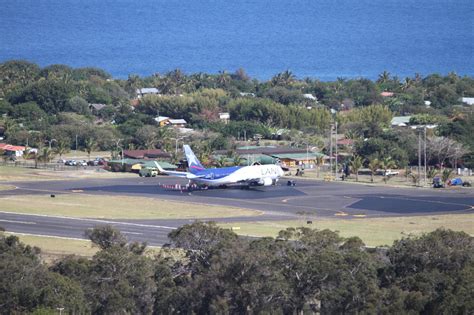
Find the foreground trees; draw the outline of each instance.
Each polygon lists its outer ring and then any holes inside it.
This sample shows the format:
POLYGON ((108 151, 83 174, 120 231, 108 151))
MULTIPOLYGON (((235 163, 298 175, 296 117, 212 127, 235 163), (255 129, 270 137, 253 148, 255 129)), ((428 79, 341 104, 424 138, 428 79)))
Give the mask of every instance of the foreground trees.
POLYGON ((367 249, 359 238, 342 238, 336 232, 303 228, 290 228, 280 232, 278 238, 244 239, 211 223, 197 222, 177 229, 170 233, 170 244, 155 255, 146 254, 146 244, 128 243, 119 231, 110 226, 96 227, 85 234, 101 249, 90 259, 68 256, 48 267, 39 261, 40 250, 21 244, 15 236, 0 236, 0 300, 2 313, 42 311, 52 311, 59 306, 69 313, 109 314, 114 313, 137 314, 217 313, 246 314, 270 313, 277 314, 309 313, 334 314, 376 313, 381 314, 406 313, 439 314, 443 313, 466 314, 474 309, 472 298, 474 291, 474 238, 462 232, 439 230, 419 237, 402 239, 389 248, 367 249))

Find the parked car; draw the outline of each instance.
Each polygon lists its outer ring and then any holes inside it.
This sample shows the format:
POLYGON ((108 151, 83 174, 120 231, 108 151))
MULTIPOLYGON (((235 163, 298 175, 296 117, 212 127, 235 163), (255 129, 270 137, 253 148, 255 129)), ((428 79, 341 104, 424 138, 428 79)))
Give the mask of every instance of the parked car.
POLYGON ((87 166, 88 165, 86 161, 84 160, 80 161, 78 161, 77 164, 79 166, 87 166))
POLYGON ((77 165, 77 161, 73 160, 69 160, 65 162, 65 165, 70 166, 75 166, 77 165))
POLYGON ((57 163, 66 164, 67 161, 63 159, 58 159, 57 163))
POLYGON ((87 162, 87 165, 91 166, 95 166, 99 165, 99 161, 97 160, 91 160, 87 162))
POLYGON ((387 171, 382 170, 377 172, 379 175, 388 176, 394 176, 399 174, 399 171, 395 171, 390 169, 385 170, 387 171))
POLYGON ((139 176, 142 177, 156 177, 158 174, 158 170, 155 168, 151 168, 145 167, 147 168, 141 168, 139 172, 139 176))

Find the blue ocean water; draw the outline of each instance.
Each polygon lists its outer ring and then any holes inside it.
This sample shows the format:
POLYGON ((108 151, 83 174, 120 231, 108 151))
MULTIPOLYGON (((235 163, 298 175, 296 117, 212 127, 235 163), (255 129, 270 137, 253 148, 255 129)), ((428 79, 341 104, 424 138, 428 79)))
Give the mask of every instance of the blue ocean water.
POLYGON ((242 67, 252 76, 262 79, 267 79, 279 72, 289 69, 300 78, 307 76, 329 81, 339 77, 363 77, 374 78, 385 70, 402 77, 420 74, 457 72, 457 74, 474 76, 474 1, 468 0, 178 0, 0 0, 0 61, 12 59, 27 59, 43 66, 58 63, 74 66, 96 66, 106 70, 116 77, 126 77, 131 73, 143 75, 162 73, 179 68, 187 73, 202 72, 215 73, 222 70, 233 71, 242 67))

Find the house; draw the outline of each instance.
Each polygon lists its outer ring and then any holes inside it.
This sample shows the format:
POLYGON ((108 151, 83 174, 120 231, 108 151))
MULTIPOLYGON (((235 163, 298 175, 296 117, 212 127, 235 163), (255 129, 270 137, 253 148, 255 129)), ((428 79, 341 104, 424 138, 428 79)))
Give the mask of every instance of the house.
POLYGON ((255 94, 253 93, 243 92, 238 93, 241 95, 239 96, 246 97, 255 97, 255 94))
POLYGON ((466 104, 469 105, 474 105, 474 97, 462 97, 461 100, 461 102, 466 104))
POLYGON ((229 122, 230 118, 230 113, 226 112, 221 112, 223 113, 219 113, 219 119, 225 123, 227 124, 229 122))
POLYGON ((380 95, 383 97, 392 97, 394 96, 394 92, 384 91, 385 92, 381 92, 380 95))
POLYGON ((187 123, 185 119, 171 119, 171 117, 168 121, 170 125, 174 127, 183 128, 185 127, 187 123))
POLYGON ((391 122, 391 126, 394 127, 405 127, 410 124, 409 123, 412 116, 396 116, 392 118, 391 122))
POLYGON ((329 159, 329 157, 321 153, 315 152, 308 152, 302 153, 292 153, 272 154, 271 157, 279 160, 282 165, 288 167, 294 167, 304 165, 309 168, 311 168, 317 164, 317 159, 322 158, 325 160, 329 159))
POLYGON ((108 105, 105 104, 89 104, 89 109, 94 112, 98 112, 102 109, 108 105))
POLYGON ((140 88, 142 89, 137 89, 136 92, 138 98, 141 98, 147 95, 159 95, 160 93, 160 91, 156 88, 140 88))
POLYGON ((162 127, 168 125, 170 125, 176 127, 183 128, 185 127, 187 123, 185 119, 174 119, 169 117, 163 116, 159 116, 154 118, 155 121, 158 122, 159 126, 162 127))
POLYGON ((160 149, 149 149, 145 150, 124 150, 123 153, 123 158, 138 159, 153 159, 160 158, 169 159, 171 158, 171 154, 164 151, 160 149))
POLYGON ((17 146, 4 143, 0 143, 0 150, 3 150, 6 155, 10 156, 21 157, 26 149, 26 147, 22 146, 17 146))
POLYGON ((354 144, 354 140, 345 138, 346 139, 341 139, 336 142, 338 146, 353 146, 354 144))
POLYGON ((305 94, 303 94, 303 98, 307 99, 311 101, 315 101, 315 102, 319 100, 312 94, 308 93, 305 94))

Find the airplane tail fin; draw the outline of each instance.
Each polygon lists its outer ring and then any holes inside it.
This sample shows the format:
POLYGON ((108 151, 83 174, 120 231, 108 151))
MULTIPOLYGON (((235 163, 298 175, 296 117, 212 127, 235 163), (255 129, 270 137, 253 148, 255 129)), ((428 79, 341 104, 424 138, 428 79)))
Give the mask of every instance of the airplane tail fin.
POLYGON ((184 149, 189 168, 189 172, 193 174, 194 174, 205 169, 194 153, 191 149, 189 145, 183 145, 184 149))

